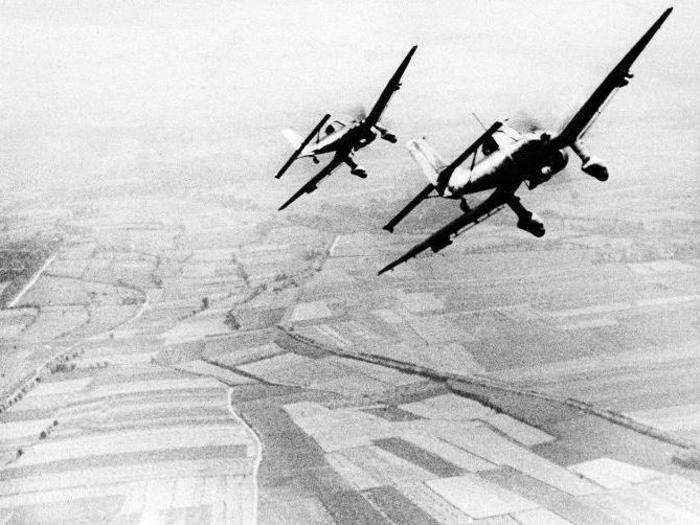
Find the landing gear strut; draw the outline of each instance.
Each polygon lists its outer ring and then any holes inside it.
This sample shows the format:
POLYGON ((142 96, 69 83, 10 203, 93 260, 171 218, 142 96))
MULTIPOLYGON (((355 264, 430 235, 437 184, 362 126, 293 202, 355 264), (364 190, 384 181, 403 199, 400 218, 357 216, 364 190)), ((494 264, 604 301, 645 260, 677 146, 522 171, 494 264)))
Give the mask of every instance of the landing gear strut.
POLYGON ((367 172, 349 157, 348 157, 345 162, 351 169, 351 174, 363 179, 367 178, 367 172))
POLYGON ((513 195, 507 204, 518 217, 517 227, 537 237, 540 237, 544 236, 545 232, 544 224, 540 218, 532 212, 526 209, 522 204, 517 196, 513 195))
POLYGON ((574 142, 571 147, 575 154, 581 159, 582 163, 581 169, 583 172, 600 181, 605 181, 610 177, 606 167, 599 158, 592 156, 580 142, 574 142))

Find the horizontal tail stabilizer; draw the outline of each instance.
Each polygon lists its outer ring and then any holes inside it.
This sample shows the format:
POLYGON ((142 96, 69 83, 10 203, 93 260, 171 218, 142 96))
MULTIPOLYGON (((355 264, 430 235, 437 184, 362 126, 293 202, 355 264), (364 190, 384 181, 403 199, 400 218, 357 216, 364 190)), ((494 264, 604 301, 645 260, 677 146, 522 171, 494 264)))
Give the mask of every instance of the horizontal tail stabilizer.
POLYGON ((295 130, 288 128, 282 130, 282 134, 288 141, 291 144, 292 148, 296 151, 302 143, 303 139, 295 130))
MULTIPOLYGON (((326 114, 305 139, 300 141, 296 144, 295 151, 275 176, 275 178, 280 178, 296 159, 300 156, 304 149, 313 139, 328 119, 330 119, 330 114, 326 114)), ((291 130, 283 130, 283 134, 290 142, 294 147, 297 142, 297 134, 291 130)))
POLYGON ((406 145, 409 152, 421 169, 430 184, 437 185, 439 172, 445 168, 446 164, 437 151, 423 138, 409 140, 406 145))

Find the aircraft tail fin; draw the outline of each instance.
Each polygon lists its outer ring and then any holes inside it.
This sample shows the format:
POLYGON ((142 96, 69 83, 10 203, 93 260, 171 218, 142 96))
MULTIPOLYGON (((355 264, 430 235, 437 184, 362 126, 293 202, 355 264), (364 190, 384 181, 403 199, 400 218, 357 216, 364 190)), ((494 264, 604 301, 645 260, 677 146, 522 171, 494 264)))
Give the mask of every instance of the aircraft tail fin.
POLYGON ((436 186, 438 182, 438 175, 446 166, 446 164, 437 151, 429 144, 425 138, 417 138, 407 141, 406 146, 409 152, 423 172, 430 184, 436 186))
POLYGON ((303 142, 303 138, 295 131, 289 128, 286 128, 281 131, 283 135, 291 145, 294 150, 297 150, 303 142))

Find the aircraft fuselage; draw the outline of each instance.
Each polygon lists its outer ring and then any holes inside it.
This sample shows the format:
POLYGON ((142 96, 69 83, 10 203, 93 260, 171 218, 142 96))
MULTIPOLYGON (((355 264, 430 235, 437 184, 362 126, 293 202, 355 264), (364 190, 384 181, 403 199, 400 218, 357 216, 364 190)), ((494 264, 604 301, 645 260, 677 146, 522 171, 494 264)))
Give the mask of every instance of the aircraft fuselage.
POLYGON ((356 122, 328 135, 312 146, 309 147, 309 151, 303 153, 307 155, 313 155, 346 150, 349 153, 356 151, 366 146, 376 138, 377 134, 373 129, 362 126, 360 122, 356 122))
POLYGON ((539 184, 544 177, 548 178, 565 167, 567 158, 565 152, 558 150, 552 150, 549 139, 550 135, 544 132, 525 134, 516 141, 492 152, 470 170, 457 168, 448 181, 445 196, 458 198, 463 195, 504 187, 516 188, 521 183, 526 180, 536 180, 539 184))

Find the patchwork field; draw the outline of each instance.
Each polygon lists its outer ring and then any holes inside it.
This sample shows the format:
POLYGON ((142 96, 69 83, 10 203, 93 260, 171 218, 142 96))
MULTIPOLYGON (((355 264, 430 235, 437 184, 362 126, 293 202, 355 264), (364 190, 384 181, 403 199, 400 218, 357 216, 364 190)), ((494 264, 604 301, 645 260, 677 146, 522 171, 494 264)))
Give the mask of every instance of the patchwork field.
POLYGON ((634 69, 635 80, 617 96, 586 140, 610 164, 611 180, 601 184, 578 172, 578 160, 551 182, 521 196, 545 221, 548 235, 538 240, 515 228, 516 219, 506 210, 461 236, 440 254, 422 256, 378 278, 376 271, 460 213, 454 204, 430 199, 391 234, 380 229, 426 182, 401 143, 424 134, 447 159, 456 156, 481 129, 467 114, 475 110, 484 121, 528 112, 552 127, 580 102, 657 13, 657 5, 614 5, 595 0, 530 6, 510 2, 275 5, 71 6, 45 10, 26 5, 2 6, 6 80, 1 91, 3 193, 0 253, 0 523, 693 523, 699 517, 700 267, 697 236, 698 72, 690 50, 697 49, 697 8, 683 1, 634 69), (364 182, 342 169, 283 213, 275 211, 318 167, 301 160, 279 181, 272 176, 290 153, 278 127, 308 128, 322 113, 373 100, 398 59, 413 42, 420 47, 385 118, 400 144, 376 143, 356 155, 370 175, 364 182))

